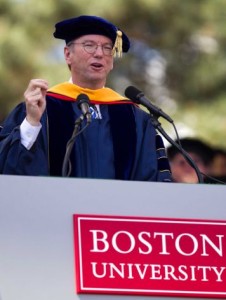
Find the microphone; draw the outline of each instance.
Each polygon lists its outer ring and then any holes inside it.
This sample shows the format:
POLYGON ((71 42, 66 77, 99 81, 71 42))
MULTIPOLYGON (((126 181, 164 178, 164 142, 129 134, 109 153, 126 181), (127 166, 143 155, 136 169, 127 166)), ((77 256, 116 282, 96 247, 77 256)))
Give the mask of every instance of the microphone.
POLYGON ((173 120, 164 112, 158 107, 152 104, 150 100, 149 99, 145 97, 144 93, 140 91, 140 90, 133 86, 130 86, 126 88, 125 92, 125 96, 130 99, 135 103, 140 104, 144 106, 148 109, 150 113, 158 117, 162 117, 164 118, 171 123, 173 123, 173 120))
POLYGON ((89 97, 85 94, 79 94, 77 98, 78 106, 87 120, 87 123, 91 123, 92 120, 91 116, 90 107, 90 102, 89 97))
POLYGON ((91 115, 90 108, 90 104, 89 106, 90 101, 87 95, 85 94, 79 94, 77 98, 77 103, 79 108, 82 112, 82 114, 75 120, 75 124, 73 132, 71 137, 68 141, 66 145, 66 150, 63 162, 62 169, 62 175, 63 177, 67 176, 69 177, 72 171, 72 165, 70 159, 71 152, 75 142, 76 137, 88 127, 92 120, 91 115), (87 121, 87 122, 85 126, 81 129, 80 130, 80 126, 85 117, 87 121))

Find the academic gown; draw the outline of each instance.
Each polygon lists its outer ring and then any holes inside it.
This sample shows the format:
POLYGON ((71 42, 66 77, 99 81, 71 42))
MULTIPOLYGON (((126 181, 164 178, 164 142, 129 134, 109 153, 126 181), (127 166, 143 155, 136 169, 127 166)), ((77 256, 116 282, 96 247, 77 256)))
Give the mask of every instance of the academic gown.
MULTIPOLYGON (((47 104, 46 109, 41 119, 42 128, 32 148, 28 151, 20 142, 20 126, 26 115, 25 103, 21 103, 13 110, 4 123, 0 135, 0 173, 5 174, 49 176, 62 176, 62 167, 66 151, 67 143, 71 137, 75 126, 75 122, 82 113, 75 100, 80 92, 87 94, 91 100, 91 105, 99 104, 102 119, 93 119, 89 126, 82 131, 75 139, 70 158, 72 168, 70 173, 70 177, 150 181, 171 181, 171 174, 162 139, 157 133, 152 124, 148 114, 132 103, 110 89, 104 90, 104 96, 102 89, 94 95, 92 90, 82 89, 70 83, 63 83, 49 90, 46 97, 47 104), (97 100, 102 97, 105 96, 106 100, 97 100)), ((87 122, 83 119, 80 129, 84 127, 87 122)))

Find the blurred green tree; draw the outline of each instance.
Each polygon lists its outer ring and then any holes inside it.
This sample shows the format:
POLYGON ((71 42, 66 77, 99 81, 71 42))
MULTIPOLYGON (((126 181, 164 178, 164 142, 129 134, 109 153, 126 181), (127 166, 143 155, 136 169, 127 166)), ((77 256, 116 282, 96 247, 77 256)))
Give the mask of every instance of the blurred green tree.
POLYGON ((17 103, 23 100, 23 93, 30 79, 37 77, 48 79, 51 85, 68 79, 69 74, 63 58, 63 42, 52 38, 55 23, 62 19, 71 17, 81 14, 90 14, 102 16, 117 24, 128 33, 131 38, 132 45, 130 53, 120 61, 115 61, 116 67, 109 80, 109 85, 123 93, 127 85, 135 85, 143 91, 158 105, 173 117, 180 130, 183 134, 190 133, 203 137, 214 144, 219 144, 226 147, 226 140, 224 136, 226 125, 225 115, 226 111, 226 53, 225 49, 226 39, 225 22, 226 0, 220 0, 132 0, 68 0, 60 1, 48 0, 44 1, 28 0, 0 0, 0 86, 1 90, 0 99, 0 122, 17 103))

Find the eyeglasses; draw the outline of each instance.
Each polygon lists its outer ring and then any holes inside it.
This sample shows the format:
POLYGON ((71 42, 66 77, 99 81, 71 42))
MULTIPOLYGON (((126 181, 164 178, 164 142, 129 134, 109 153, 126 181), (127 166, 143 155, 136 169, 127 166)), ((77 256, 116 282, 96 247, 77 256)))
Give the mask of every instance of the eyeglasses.
POLYGON ((113 54, 113 48, 111 44, 105 44, 103 45, 92 42, 86 42, 80 43, 72 42, 67 45, 68 46, 69 46, 73 44, 79 44, 83 46, 83 48, 87 53, 92 54, 97 50, 99 46, 100 46, 104 54, 104 55, 108 56, 112 56, 113 54))

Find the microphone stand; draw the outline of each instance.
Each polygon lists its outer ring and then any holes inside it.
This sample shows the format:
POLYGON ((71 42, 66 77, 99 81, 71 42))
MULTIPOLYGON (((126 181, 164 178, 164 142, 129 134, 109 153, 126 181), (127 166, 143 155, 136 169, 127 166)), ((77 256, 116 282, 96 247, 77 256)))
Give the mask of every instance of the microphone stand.
MULTIPOLYGON (((165 131, 162 127, 160 122, 158 120, 158 116, 155 115, 150 112, 150 118, 153 125, 166 139, 169 142, 178 149, 183 156, 184 156, 188 163, 192 166, 195 171, 198 178, 198 182, 200 183, 204 183, 203 177, 202 174, 199 169, 195 163, 189 155, 182 147, 182 146, 174 141, 165 131)), ((173 123, 172 121, 171 123, 173 123)))
POLYGON ((66 150, 63 162, 62 171, 62 176, 65 177, 69 177, 71 173, 72 169, 70 158, 71 152, 75 142, 77 136, 89 126, 90 122, 87 122, 85 126, 80 130, 80 128, 81 124, 84 119, 84 114, 82 114, 76 119, 74 129, 71 137, 67 143, 66 148, 66 150))

